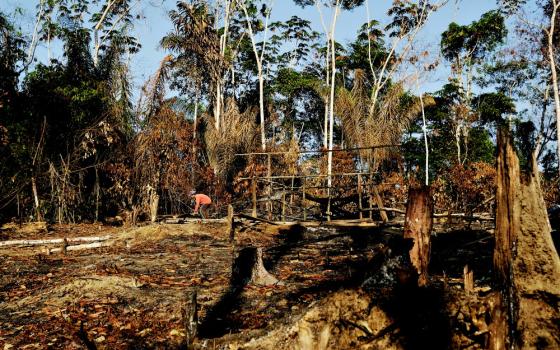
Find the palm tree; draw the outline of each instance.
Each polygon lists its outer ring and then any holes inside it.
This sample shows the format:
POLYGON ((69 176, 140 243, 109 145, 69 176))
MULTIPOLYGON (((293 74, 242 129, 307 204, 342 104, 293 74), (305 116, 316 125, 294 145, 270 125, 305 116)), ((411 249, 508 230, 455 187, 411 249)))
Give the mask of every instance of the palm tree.
MULTIPOLYGON (((401 83, 391 85, 384 94, 380 102, 380 108, 375 109, 371 114, 371 98, 367 87, 368 83, 365 70, 357 69, 354 74, 354 83, 351 91, 341 86, 337 91, 337 97, 335 105, 336 114, 340 117, 344 133, 347 141, 351 146, 360 147, 398 145, 404 133, 410 124, 420 113, 422 109, 420 98, 404 98, 407 96, 401 83)), ((363 164, 367 166, 370 171, 376 170, 383 160, 390 158, 395 152, 395 147, 384 147, 371 149, 361 150, 360 157, 363 164)), ((434 104, 433 99, 424 99, 424 105, 434 104)))

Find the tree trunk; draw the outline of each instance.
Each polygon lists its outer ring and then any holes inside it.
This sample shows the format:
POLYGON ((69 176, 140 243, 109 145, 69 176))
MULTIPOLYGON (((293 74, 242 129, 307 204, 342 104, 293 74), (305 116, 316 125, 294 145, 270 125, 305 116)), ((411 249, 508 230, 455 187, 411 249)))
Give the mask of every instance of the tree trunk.
POLYGON ((31 177, 31 180, 32 190, 34 202, 36 217, 36 221, 42 221, 42 217, 39 206, 39 202, 36 183, 35 177, 31 177))
MULTIPOLYGON (((552 0, 552 13, 550 19, 550 28, 547 35, 548 45, 548 54, 550 69, 551 69, 553 90, 555 106, 555 110, 557 125, 557 158, 560 165, 560 94, 559 90, 558 85, 557 69, 555 59, 555 46, 553 40, 554 38, 556 19, 558 8, 560 5, 557 0, 552 0)), ((558 169, 560 173, 560 166, 559 165, 558 169)))
POLYGON ((266 151, 266 138, 265 129, 264 106, 264 81, 261 64, 259 64, 258 74, 259 84, 259 103, 261 130, 261 146, 263 151, 266 151))
POLYGON ((513 147, 509 132, 503 128, 500 128, 498 138, 497 174, 496 205, 495 246, 493 257, 494 271, 495 277, 499 285, 504 286, 509 286, 511 279, 511 271, 512 251, 513 241, 516 234, 519 230, 520 222, 520 208, 517 194, 520 185, 519 180, 520 176, 519 163, 517 156, 513 147))
POLYGON ((433 221, 432 217, 433 209, 433 204, 430 192, 430 187, 426 186, 418 188, 411 187, 409 191, 407 207, 405 218, 405 222, 404 237, 414 239, 414 245, 410 251, 410 257, 412 264, 416 269, 419 277, 418 282, 419 286, 425 286, 428 281, 428 268, 430 256, 430 237, 433 221))
POLYGON ((513 344, 520 349, 560 349, 560 325, 558 321, 560 298, 560 260, 552 239, 550 226, 540 184, 537 162, 533 154, 530 172, 521 176, 518 159, 513 147, 513 142, 507 129, 502 128, 499 133, 498 144, 496 210, 496 232, 494 258, 495 275, 500 288, 504 307, 507 312, 506 332, 497 329, 496 333, 509 335, 507 339, 497 341, 503 344, 513 344))

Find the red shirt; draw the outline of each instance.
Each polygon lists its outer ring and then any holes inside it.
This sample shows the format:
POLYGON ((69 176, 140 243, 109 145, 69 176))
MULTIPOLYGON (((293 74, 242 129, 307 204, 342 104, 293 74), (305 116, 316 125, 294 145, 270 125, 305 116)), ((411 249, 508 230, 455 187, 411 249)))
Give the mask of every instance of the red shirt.
POLYGON ((197 212, 201 204, 206 205, 210 204, 212 203, 211 198, 204 194, 196 194, 194 195, 196 202, 194 210, 196 212, 197 212))

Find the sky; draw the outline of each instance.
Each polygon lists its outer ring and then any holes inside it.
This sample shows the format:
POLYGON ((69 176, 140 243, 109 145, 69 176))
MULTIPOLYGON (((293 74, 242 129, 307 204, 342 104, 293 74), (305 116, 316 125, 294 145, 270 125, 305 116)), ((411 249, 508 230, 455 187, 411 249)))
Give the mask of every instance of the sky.
MULTIPOLYGON (((173 28, 168 16, 169 11, 175 8, 177 0, 140 0, 135 10, 142 12, 144 18, 136 22, 134 33, 142 45, 141 52, 131 57, 131 69, 136 92, 157 68, 161 60, 167 53, 159 47, 159 40, 173 28)), ((462 24, 467 24, 479 18, 484 13, 496 8, 496 2, 492 0, 466 0, 462 1, 450 0, 448 4, 433 15, 429 20, 427 25, 418 38, 418 49, 436 51, 442 33, 452 21, 462 24)), ((309 7, 304 9, 293 4, 292 0, 274 0, 271 15, 271 21, 287 20, 294 15, 310 20, 314 30, 324 33, 316 7, 309 7)), ((0 0, 0 11, 10 14, 14 14, 14 9, 21 8, 23 13, 14 15, 10 17, 19 24, 25 33, 32 33, 34 24, 36 9, 39 0, 0 0)), ((352 11, 343 11, 340 15, 336 29, 336 41, 343 43, 347 43, 353 40, 359 27, 368 20, 365 5, 352 11)), ((422 84, 422 91, 435 91, 446 82, 448 68, 442 66, 431 76, 425 79, 422 84)), ((371 19, 376 19, 383 24, 387 22, 386 12, 393 0, 368 0, 371 19)), ((46 46, 42 45, 37 48, 36 57, 39 61, 46 62, 47 58, 46 46)), ((53 52, 57 52, 60 59, 60 46, 53 45, 53 52)), ((325 13, 325 20, 329 26, 330 13, 325 13)))

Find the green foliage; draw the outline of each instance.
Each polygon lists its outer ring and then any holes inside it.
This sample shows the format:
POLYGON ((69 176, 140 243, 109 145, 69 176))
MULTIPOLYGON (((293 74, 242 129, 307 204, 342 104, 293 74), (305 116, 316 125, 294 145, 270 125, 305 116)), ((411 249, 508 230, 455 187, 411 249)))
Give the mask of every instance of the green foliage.
POLYGON ((421 0, 417 4, 410 1, 402 0, 394 1, 392 6, 387 13, 391 18, 391 22, 386 26, 385 30, 389 32, 389 37, 403 37, 421 25, 426 21, 428 12, 432 9, 432 5, 430 5, 429 1, 421 0))
POLYGON ((482 94, 473 101, 477 111, 480 116, 480 122, 484 124, 493 124, 497 125, 505 123, 504 115, 510 114, 510 115, 516 112, 515 105, 511 98, 500 92, 497 93, 486 93, 482 94))
MULTIPOLYGON (((350 10, 360 6, 364 3, 364 0, 338 0, 338 3, 339 1, 341 7, 346 10, 350 10)), ((315 5, 315 0, 294 0, 294 3, 302 7, 311 6, 315 5)), ((326 0, 322 2, 328 6, 335 6, 337 2, 337 0, 326 0)))
POLYGON ((481 60, 488 53, 492 51, 495 47, 503 42, 507 35, 507 29, 502 15, 497 11, 491 11, 482 15, 480 19, 468 25, 459 25, 456 23, 451 23, 446 31, 442 33, 442 37, 440 45, 443 56, 450 61, 454 61, 459 57, 467 60, 473 63, 481 60))

